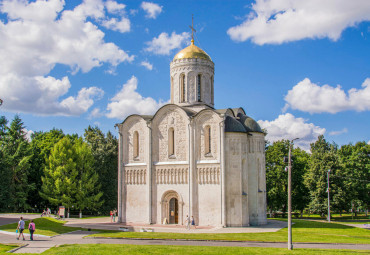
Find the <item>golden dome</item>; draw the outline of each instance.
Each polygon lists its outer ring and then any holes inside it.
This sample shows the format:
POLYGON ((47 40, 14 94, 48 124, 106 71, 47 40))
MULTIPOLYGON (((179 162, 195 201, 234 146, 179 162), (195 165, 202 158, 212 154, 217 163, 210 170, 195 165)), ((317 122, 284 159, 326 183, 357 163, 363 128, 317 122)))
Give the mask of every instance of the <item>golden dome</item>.
POLYGON ((193 40, 191 44, 191 45, 185 48, 176 54, 173 60, 174 61, 180 59, 185 59, 194 58, 205 59, 211 61, 212 61, 209 55, 201 49, 198 47, 194 45, 193 40))

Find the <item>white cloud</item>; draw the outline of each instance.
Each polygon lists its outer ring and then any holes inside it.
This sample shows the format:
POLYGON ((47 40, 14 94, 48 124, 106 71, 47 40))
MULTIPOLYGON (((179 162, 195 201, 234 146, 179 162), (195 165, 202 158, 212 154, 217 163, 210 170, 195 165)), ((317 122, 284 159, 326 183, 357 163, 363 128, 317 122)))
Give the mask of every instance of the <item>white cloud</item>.
POLYGON ((157 4, 150 2, 142 2, 141 7, 147 14, 146 15, 147 19, 148 18, 156 19, 158 15, 162 12, 162 9, 163 7, 157 4))
POLYGON ((70 96, 61 101, 58 100, 67 93, 71 86, 69 79, 65 77, 60 80, 50 76, 45 77, 41 76, 27 77, 22 77, 11 73, 0 77, 0 94, 4 99, 4 103, 2 107, 7 111, 33 113, 40 115, 54 115, 77 116, 87 111, 91 107, 94 102, 94 99, 98 99, 105 93, 100 89, 95 87, 83 88, 79 91, 77 96, 75 97, 70 96))
POLYGON ((227 32, 231 39, 237 41, 245 41, 250 39, 255 43, 260 45, 267 44, 279 44, 309 38, 313 39, 318 38, 328 38, 334 41, 339 39, 343 30, 348 27, 355 26, 360 22, 370 20, 370 5, 368 0, 324 0, 326 1, 318 0, 257 0, 251 7, 252 11, 247 17, 245 21, 241 24, 230 28, 227 32))
POLYGON ((140 65, 145 67, 149 70, 152 70, 153 69, 153 65, 147 61, 142 61, 140 64, 140 65))
POLYGON ((300 139, 295 141, 295 145, 296 145, 307 151, 310 149, 310 144, 316 141, 318 136, 324 134, 326 130, 325 129, 315 125, 312 123, 307 123, 305 119, 301 118, 297 118, 289 113, 285 114, 281 115, 276 119, 271 121, 265 120, 266 121, 260 120, 258 122, 261 127, 266 129, 268 133, 266 139, 271 142, 273 142, 284 139, 289 140, 297 138, 300 139))
POLYGON ((99 108, 94 108, 90 113, 88 118, 90 119, 102 117, 104 115, 99 108))
POLYGON ((149 46, 144 50, 150 52, 151 52, 158 55, 168 55, 170 54, 172 50, 180 48, 185 42, 189 40, 190 36, 190 34, 186 32, 180 33, 182 34, 177 34, 173 31, 170 37, 166 32, 162 32, 157 38, 153 38, 153 40, 152 41, 145 43, 149 46))
MULTIPOLYGON (((0 93, 4 102, 4 109, 11 111, 34 113, 41 115, 78 115, 84 113, 92 105, 95 98, 99 98, 103 91, 95 87, 81 89, 76 97, 69 97, 63 100, 62 96, 66 96, 71 86, 68 77, 58 79, 49 75, 57 63, 69 66, 75 74, 79 71, 88 72, 93 68, 108 63, 112 69, 122 62, 132 62, 134 58, 114 44, 104 41, 105 34, 92 22, 102 23, 106 18, 104 3, 100 0, 86 0, 72 10, 64 10, 64 0, 37 1, 31 2, 20 0, 11 1, 5 0, 0 4, 0 12, 8 17, 7 21, 0 20, 0 93)), ((123 25, 118 23, 111 28, 124 30, 123 25)), ((109 7, 112 12, 122 7, 109 7)))
POLYGON ((126 5, 118 3, 114 1, 107 1, 105 4, 105 6, 108 12, 113 14, 117 14, 118 12, 118 14, 123 12, 126 6, 126 5))
POLYGON ((146 115, 155 113, 155 111, 165 103, 160 100, 159 103, 150 97, 143 97, 136 91, 138 83, 137 77, 133 76, 127 82, 126 84, 123 84, 122 89, 112 98, 110 103, 107 106, 108 113, 105 115, 109 118, 114 118, 123 119, 129 115, 134 113, 146 115))
POLYGON ((362 85, 362 89, 351 88, 347 93, 338 85, 334 87, 327 85, 320 86, 312 82, 307 78, 306 78, 291 89, 285 97, 286 104, 283 110, 290 108, 312 113, 323 113, 321 112, 335 113, 348 110, 363 111, 370 110, 370 78, 367 78, 362 85))
POLYGON ((118 31, 122 33, 129 32, 130 30, 130 20, 124 17, 122 17, 121 20, 115 19, 117 18, 112 18, 102 21, 102 25, 107 28, 114 31, 118 31))
POLYGON ((329 136, 330 135, 334 136, 343 134, 348 132, 348 129, 347 128, 343 128, 342 130, 337 131, 333 131, 329 132, 329 136))
POLYGON ((31 137, 34 132, 35 131, 29 130, 24 128, 22 131, 23 131, 26 139, 30 142, 32 140, 31 137))

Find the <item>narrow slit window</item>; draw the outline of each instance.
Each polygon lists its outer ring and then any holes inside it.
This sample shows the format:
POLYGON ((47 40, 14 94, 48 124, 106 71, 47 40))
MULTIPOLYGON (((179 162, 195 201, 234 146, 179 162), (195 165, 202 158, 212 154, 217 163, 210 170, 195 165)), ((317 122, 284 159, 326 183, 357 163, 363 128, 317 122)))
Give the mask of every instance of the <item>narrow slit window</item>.
POLYGON ((168 152, 169 156, 173 156, 175 154, 174 139, 175 141, 174 132, 174 128, 170 128, 168 132, 168 152))
POLYGON ((211 76, 211 104, 214 104, 214 85, 213 76, 211 76))
POLYGON ((135 131, 134 134, 133 152, 133 157, 136 158, 139 156, 139 135, 137 131, 135 131))
POLYGON ((185 74, 182 74, 180 77, 180 100, 181 102, 185 102, 185 74))
POLYGON ((211 128, 210 126, 206 126, 205 129, 205 153, 206 155, 211 153, 211 128))
POLYGON ((174 91, 173 84, 173 78, 171 75, 171 95, 170 102, 173 103, 174 103, 173 94, 173 89, 174 91))
POLYGON ((201 76, 202 75, 198 74, 197 79, 197 98, 198 102, 201 102, 202 98, 201 97, 201 76))

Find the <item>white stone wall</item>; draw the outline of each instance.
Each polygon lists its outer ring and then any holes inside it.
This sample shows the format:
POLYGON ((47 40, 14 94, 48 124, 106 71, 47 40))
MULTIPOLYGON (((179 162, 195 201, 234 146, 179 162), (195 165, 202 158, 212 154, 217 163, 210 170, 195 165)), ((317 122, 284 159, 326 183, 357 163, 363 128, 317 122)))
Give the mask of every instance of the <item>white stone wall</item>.
POLYGON ((213 98, 211 85, 213 84, 214 70, 214 63, 210 61, 202 59, 198 59, 181 59, 171 62, 170 67, 170 71, 171 79, 173 83, 171 94, 171 102, 172 102, 181 106, 190 106, 194 105, 199 104, 205 104, 212 107, 214 106, 213 102, 214 102, 213 98), (201 78, 202 90, 201 92, 202 96, 202 101, 203 102, 199 103, 197 99, 197 74, 201 74, 202 80, 201 78), (185 94, 186 92, 185 102, 181 102, 180 97, 181 93, 181 89, 180 80, 181 74, 185 74, 185 94))
POLYGON ((206 226, 217 226, 221 225, 222 221, 221 216, 222 200, 221 187, 220 164, 197 164, 197 190, 198 192, 197 197, 199 208, 200 209, 196 210, 193 216, 197 225, 206 226))
POLYGON ((252 132, 250 136, 244 133, 226 133, 225 149, 226 187, 227 226, 238 226, 259 225, 266 224, 266 195, 264 137, 264 134, 252 132))
POLYGON ((226 133, 225 142, 225 169, 226 177, 225 181, 226 191, 226 225, 231 227, 235 227, 248 226, 250 222, 243 222, 243 219, 247 221, 248 217, 244 217, 242 216, 249 212, 244 211, 246 208, 245 204, 248 200, 250 194, 244 195, 245 191, 243 188, 243 184, 248 181, 248 175, 243 172, 242 164, 245 159, 245 153, 243 156, 242 151, 243 145, 247 144, 247 134, 243 133, 226 133))
POLYGON ((248 144, 248 158, 249 178, 248 182, 249 186, 248 190, 249 194, 249 203, 248 203, 250 215, 250 225, 261 225, 267 223, 266 214, 266 185, 265 162, 265 152, 264 135, 260 133, 252 133, 252 135, 249 139, 248 144))
POLYGON ((141 176, 146 174, 146 166, 125 166, 126 178, 125 184, 127 193, 126 200, 126 222, 134 222, 147 223, 148 207, 148 197, 147 195, 145 179, 141 176))

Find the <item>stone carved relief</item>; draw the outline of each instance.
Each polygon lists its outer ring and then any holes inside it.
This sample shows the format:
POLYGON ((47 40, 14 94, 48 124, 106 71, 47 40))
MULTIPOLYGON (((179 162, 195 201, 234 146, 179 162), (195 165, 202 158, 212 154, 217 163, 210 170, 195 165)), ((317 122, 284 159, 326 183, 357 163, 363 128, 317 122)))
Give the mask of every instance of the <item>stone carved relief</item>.
POLYGON ((188 167, 159 167, 154 170, 155 178, 157 184, 187 184, 188 182, 188 167))
POLYGON ((198 160, 208 160, 217 159, 219 154, 218 152, 219 140, 219 127, 218 123, 221 121, 220 117, 213 112, 206 112, 198 116, 196 120, 196 139, 195 139, 197 151, 196 150, 198 160), (211 153, 206 156, 205 149, 205 130, 206 126, 211 126, 211 153))
POLYGON ((161 114, 153 125, 153 143, 154 147, 159 149, 153 151, 153 160, 156 161, 164 162, 169 160, 168 147, 168 132, 169 128, 173 127, 175 134, 175 152, 173 160, 180 161, 186 160, 187 144, 187 121, 185 117, 178 111, 182 111, 180 109, 173 107, 169 107, 168 110, 161 114), (170 124, 173 120, 174 124, 170 124))
POLYGON ((220 168, 218 167, 199 167, 197 168, 198 184, 220 184, 220 168))
POLYGON ((139 185, 146 184, 146 169, 130 169, 125 171, 125 184, 130 185, 139 185))

